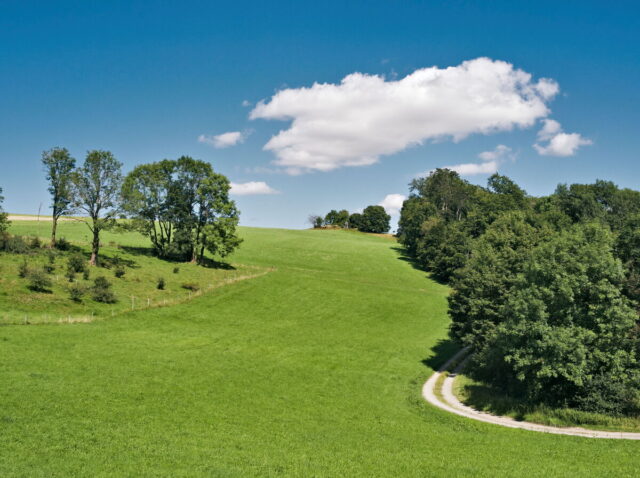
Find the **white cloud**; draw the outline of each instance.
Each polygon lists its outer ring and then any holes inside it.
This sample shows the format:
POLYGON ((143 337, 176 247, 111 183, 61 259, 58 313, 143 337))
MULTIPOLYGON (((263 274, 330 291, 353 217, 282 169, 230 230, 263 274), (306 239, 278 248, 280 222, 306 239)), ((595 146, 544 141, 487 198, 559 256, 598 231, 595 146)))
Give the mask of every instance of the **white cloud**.
POLYGON ((389 215, 394 215, 399 213, 402 207, 404 200, 406 200, 406 196, 399 194, 388 194, 378 205, 382 206, 386 211, 389 215))
POLYGON ((213 136, 201 135, 197 138, 199 142, 209 144, 213 146, 218 149, 230 147, 243 142, 250 132, 245 132, 235 131, 233 132, 228 132, 213 136))
POLYGON ((562 128, 559 122, 547 118, 538 134, 538 143, 532 145, 540 155, 557 156, 565 157, 574 155, 577 151, 579 147, 593 144, 591 140, 583 137, 577 133, 566 133, 562 132, 562 128), (547 141, 545 145, 539 143, 547 141))
POLYGON ((484 161, 491 161, 501 159, 507 155, 511 156, 512 149, 510 147, 500 144, 494 150, 482 152, 477 156, 484 161))
POLYGON ((244 183, 237 183, 231 182, 231 187, 230 194, 241 196, 248 195, 266 195, 279 194, 279 191, 272 188, 265 182, 261 181, 251 181, 244 183))
POLYGON ((546 103, 559 91, 557 83, 549 79, 533 81, 531 75, 508 63, 487 58, 477 58, 449 68, 432 67, 420 69, 399 80, 388 80, 381 76, 356 73, 347 76, 338 84, 316 83, 309 87, 283 89, 265 102, 259 102, 249 115, 251 119, 273 119, 291 121, 290 127, 273 136, 263 148, 276 154, 275 163, 293 174, 315 171, 328 171, 347 166, 363 166, 376 163, 381 156, 393 154, 426 141, 449 139, 459 141, 474 133, 485 134, 529 127, 549 114, 546 103))
POLYGON ((445 166, 445 168, 450 170, 455 171, 462 176, 466 176, 482 174, 493 174, 497 172, 499 164, 499 162, 495 160, 490 161, 486 161, 482 163, 466 163, 457 165, 449 166, 445 166))

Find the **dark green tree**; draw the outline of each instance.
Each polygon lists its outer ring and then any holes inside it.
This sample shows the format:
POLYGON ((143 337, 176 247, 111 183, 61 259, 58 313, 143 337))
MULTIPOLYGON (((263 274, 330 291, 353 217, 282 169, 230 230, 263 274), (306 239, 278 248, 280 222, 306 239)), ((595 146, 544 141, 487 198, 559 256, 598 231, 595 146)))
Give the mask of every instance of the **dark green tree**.
POLYGON ((362 221, 363 215, 360 213, 354 213, 349 216, 348 222, 349 228, 354 229, 361 229, 362 225, 362 221))
POLYGON ((2 188, 0 188, 0 235, 1 235, 5 234, 9 226, 10 222, 8 221, 8 217, 7 213, 3 211, 2 205, 4 200, 4 198, 2 195, 2 188))
POLYGON ((122 180, 121 163, 117 161, 110 151, 93 150, 88 152, 83 165, 73 173, 73 207, 84 212, 89 217, 85 222, 92 234, 90 265, 97 265, 100 246, 100 234, 102 230, 115 226, 115 219, 118 208, 122 180))
POLYGON ((372 205, 365 208, 362 214, 361 226, 358 229, 364 232, 377 233, 385 233, 389 230, 391 217, 387 214, 383 207, 378 205, 372 205))
POLYGON ((48 191, 51 195, 52 221, 51 241, 50 245, 53 249, 56 244, 56 234, 58 219, 62 216, 71 213, 73 200, 72 196, 73 192, 72 182, 75 165, 75 160, 66 148, 62 148, 56 147, 42 153, 41 160, 46 174, 46 178, 49 183, 48 191))
POLYGON ((347 225, 349 218, 349 212, 346 210, 335 211, 337 210, 332 210, 328 212, 324 219, 324 224, 326 225, 339 227, 343 228, 347 225))

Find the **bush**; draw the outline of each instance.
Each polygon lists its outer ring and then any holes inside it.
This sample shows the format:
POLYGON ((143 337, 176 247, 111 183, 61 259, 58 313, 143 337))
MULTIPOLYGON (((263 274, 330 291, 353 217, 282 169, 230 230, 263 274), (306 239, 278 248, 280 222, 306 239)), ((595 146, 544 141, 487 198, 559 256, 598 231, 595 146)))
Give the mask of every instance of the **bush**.
POLYGON ((55 270, 55 266, 51 264, 46 264, 44 267, 44 271, 48 274, 50 274, 54 272, 55 270))
POLYGON ((32 291, 43 292, 48 292, 52 284, 51 280, 42 269, 36 269, 31 271, 30 271, 28 276, 29 280, 29 287, 32 291))
POLYGON ((82 255, 78 253, 73 255, 69 257, 68 262, 68 268, 74 272, 79 273, 84 271, 86 267, 85 259, 82 255))
POLYGON ((23 254, 28 252, 29 248, 27 244, 21 236, 5 236, 3 242, 3 249, 7 252, 18 254, 23 254))
POLYGON ((60 238, 56 240, 55 248, 61 251, 68 251, 70 248, 70 243, 63 237, 60 238))
POLYGON ((28 275, 29 271, 28 264, 26 260, 26 259, 19 265, 18 270, 18 274, 20 278, 24 278, 28 275))
POLYGON ((160 290, 164 290, 165 288, 165 282, 164 278, 159 278, 157 282, 157 289, 160 290))
POLYGON ((74 269, 72 267, 68 267, 65 276, 69 282, 74 282, 76 273, 74 269))
POLYGON ((51 265, 55 264, 56 258, 56 254, 51 250, 50 249, 47 253, 47 255, 48 263, 51 265))
POLYGON ((42 243, 39 237, 38 236, 34 236, 31 240, 29 246, 33 249, 39 249, 42 247, 42 243))
POLYGON ((120 266, 117 266, 114 272, 115 277, 117 278, 121 278, 125 275, 126 271, 124 267, 120 266))
POLYGON ((111 288, 111 284, 105 277, 101 276, 94 279, 94 285, 92 289, 92 294, 93 300, 103 303, 116 303, 116 298, 111 288))
POLYGON ((81 302, 82 298, 86 291, 86 289, 80 285, 76 284, 69 287, 69 295, 71 300, 75 302, 81 302))
POLYGON ((198 291, 200 288, 198 284, 196 283, 184 283, 180 286, 184 289, 192 291, 198 291))
POLYGON ((85 280, 89 280, 90 278, 90 270, 89 268, 85 268, 83 272, 83 279, 85 280))
POLYGON ((173 269, 173 273, 175 274, 179 273, 180 269, 179 267, 174 267, 173 269))

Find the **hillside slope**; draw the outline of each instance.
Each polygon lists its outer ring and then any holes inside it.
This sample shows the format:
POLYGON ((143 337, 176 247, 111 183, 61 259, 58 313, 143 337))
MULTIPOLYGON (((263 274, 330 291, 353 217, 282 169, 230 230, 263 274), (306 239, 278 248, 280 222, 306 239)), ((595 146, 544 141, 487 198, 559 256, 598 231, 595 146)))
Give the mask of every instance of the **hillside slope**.
MULTIPOLYGON (((433 369, 454 350, 446 341, 446 288, 434 282, 404 259, 396 243, 388 239, 340 231, 295 231, 242 228, 245 241, 231 262, 276 268, 267 275, 217 289, 184 305, 138 312, 89 324, 0 327, 0 476, 197 476, 536 476, 585 474, 629 476, 635 473, 638 444, 553 436, 496 427, 451 415, 424 403, 419 389, 433 369)), ((14 229, 24 233, 35 226, 17 224, 14 229)), ((140 243, 140 238, 131 235, 118 240, 140 243)), ((63 224, 72 239, 75 224, 63 224)))

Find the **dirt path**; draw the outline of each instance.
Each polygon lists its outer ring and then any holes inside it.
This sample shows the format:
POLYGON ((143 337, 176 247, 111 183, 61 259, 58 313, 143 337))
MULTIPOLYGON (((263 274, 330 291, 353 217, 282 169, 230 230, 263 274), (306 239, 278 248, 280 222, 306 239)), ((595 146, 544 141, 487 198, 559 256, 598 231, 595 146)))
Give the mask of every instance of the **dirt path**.
POLYGON ((424 383, 422 391, 423 398, 428 402, 444 410, 467 418, 511 428, 516 428, 533 431, 556 434, 595 438, 618 439, 640 440, 640 433, 626 432, 614 432, 591 430, 578 427, 556 427, 516 420, 509 417, 498 416, 476 410, 460 402, 453 392, 453 385, 456 373, 463 367, 465 361, 458 365, 452 374, 447 375, 446 370, 467 353, 464 348, 448 361, 424 383), (438 397, 436 393, 436 383, 446 374, 438 397))

